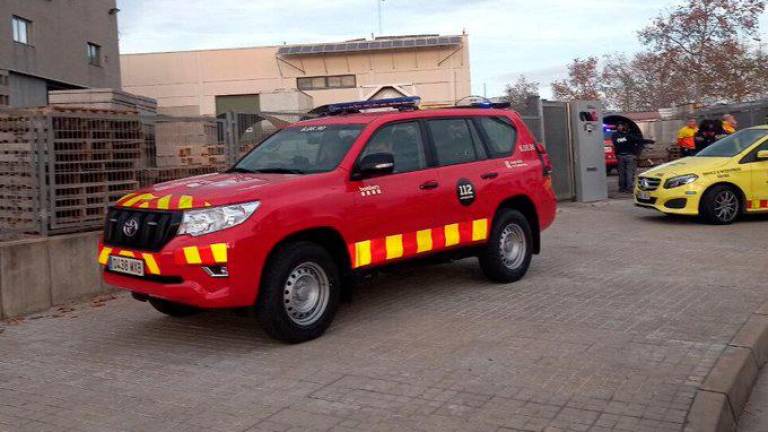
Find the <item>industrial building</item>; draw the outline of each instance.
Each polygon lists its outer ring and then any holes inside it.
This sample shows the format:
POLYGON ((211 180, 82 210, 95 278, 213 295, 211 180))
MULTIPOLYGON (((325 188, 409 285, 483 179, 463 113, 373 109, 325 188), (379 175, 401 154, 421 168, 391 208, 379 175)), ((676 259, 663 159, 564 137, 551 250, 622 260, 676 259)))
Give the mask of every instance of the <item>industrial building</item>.
POLYGON ((0 107, 29 107, 46 105, 48 101, 48 91, 84 88, 120 88, 120 61, 118 45, 117 10, 115 0, 2 0, 0 4, 0 93, 0 107))
POLYGON ((471 94, 468 35, 451 36, 429 35, 393 36, 351 40, 339 43, 271 46, 262 47, 121 55, 123 89, 128 92, 157 99, 160 112, 173 115, 213 115, 225 112, 284 111, 307 109, 305 105, 282 103, 287 98, 264 98, 266 94, 299 92, 310 96, 312 106, 344 101, 399 96, 420 96, 425 106, 453 105, 456 101, 471 94))

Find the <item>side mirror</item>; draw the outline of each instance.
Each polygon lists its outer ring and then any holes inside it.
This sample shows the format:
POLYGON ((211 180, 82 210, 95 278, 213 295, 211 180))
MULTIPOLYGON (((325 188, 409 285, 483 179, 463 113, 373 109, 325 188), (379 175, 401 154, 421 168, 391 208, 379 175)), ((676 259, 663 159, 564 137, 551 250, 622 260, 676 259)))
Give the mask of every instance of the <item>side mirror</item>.
POLYGON ((768 150, 760 150, 762 151, 758 151, 756 157, 757 160, 768 160, 768 150))
POLYGON ((358 162, 356 171, 353 176, 353 179, 359 179, 392 173, 394 170, 395 164, 393 155, 389 153, 374 153, 366 156, 358 162))

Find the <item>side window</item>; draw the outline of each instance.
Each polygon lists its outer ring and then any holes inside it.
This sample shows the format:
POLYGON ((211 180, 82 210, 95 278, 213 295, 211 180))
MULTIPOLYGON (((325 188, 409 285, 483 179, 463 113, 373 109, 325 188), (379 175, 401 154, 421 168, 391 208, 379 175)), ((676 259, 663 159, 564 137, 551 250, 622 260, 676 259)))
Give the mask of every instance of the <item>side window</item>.
POLYGON ((499 157, 508 155, 513 152, 517 136, 517 131, 509 122, 502 118, 498 117, 480 117, 480 124, 488 138, 488 146, 492 157, 499 157))
POLYGON ((436 156, 438 164, 442 166, 471 162, 477 160, 477 156, 470 129, 468 123, 465 119, 443 119, 439 120, 430 120, 427 122, 432 139, 434 143, 436 156))
POLYGON ((401 173, 419 170, 427 167, 426 157, 420 128, 418 123, 414 122, 406 122, 387 125, 376 131, 365 147, 359 158, 361 159, 367 155, 379 153, 389 153, 393 155, 395 163, 394 173, 401 173))

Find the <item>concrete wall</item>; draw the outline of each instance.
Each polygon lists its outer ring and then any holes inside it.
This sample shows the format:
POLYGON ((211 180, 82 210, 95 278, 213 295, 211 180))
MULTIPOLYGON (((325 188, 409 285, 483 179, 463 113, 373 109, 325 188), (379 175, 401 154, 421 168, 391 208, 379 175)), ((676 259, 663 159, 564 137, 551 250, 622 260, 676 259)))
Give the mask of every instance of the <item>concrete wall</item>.
POLYGON ((20 74, 29 75, 72 87, 94 87, 121 88, 117 25, 117 15, 108 12, 116 6, 115 0, 1 0, 0 6, 0 68, 20 74), (14 43, 12 36, 12 19, 14 15, 32 21, 30 44, 14 43), (87 56, 87 42, 101 45, 101 65, 90 65, 87 56))
POLYGON ((315 106, 336 102, 359 100, 369 97, 382 86, 395 85, 421 97, 424 104, 431 105, 454 104, 457 100, 469 95, 471 91, 468 36, 463 35, 461 47, 451 46, 295 56, 277 58, 278 46, 249 48, 121 55, 123 88, 127 91, 157 99, 161 111, 169 107, 199 107, 198 115, 214 115, 216 107, 215 101, 216 95, 241 95, 269 93, 281 89, 296 89, 298 77, 328 76, 352 74, 356 76, 356 87, 305 91, 312 97, 315 106))
POLYGON ((0 243, 0 319, 8 318, 47 309, 54 305, 61 304, 68 301, 109 291, 110 288, 102 284, 100 267, 96 261, 99 232, 75 234, 0 243))

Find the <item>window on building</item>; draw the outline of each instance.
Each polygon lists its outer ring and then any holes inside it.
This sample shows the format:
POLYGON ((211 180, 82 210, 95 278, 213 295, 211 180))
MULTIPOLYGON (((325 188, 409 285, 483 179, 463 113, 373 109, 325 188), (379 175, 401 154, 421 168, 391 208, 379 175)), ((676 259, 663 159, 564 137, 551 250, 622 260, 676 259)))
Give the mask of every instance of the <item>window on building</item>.
POLYGON ((17 16, 13 16, 12 21, 13 39, 15 42, 30 45, 31 43, 31 28, 32 22, 26 19, 17 16))
POLYGON ((0 106, 8 106, 9 104, 9 97, 6 95, 0 95, 0 106))
POLYGON ((87 45, 87 52, 88 60, 89 64, 99 66, 101 63, 101 48, 99 45, 88 42, 87 45))
POLYGON ((338 75, 336 76, 306 77, 297 78, 297 87, 301 90, 314 90, 334 88, 352 88, 356 87, 356 79, 355 75, 338 75))

